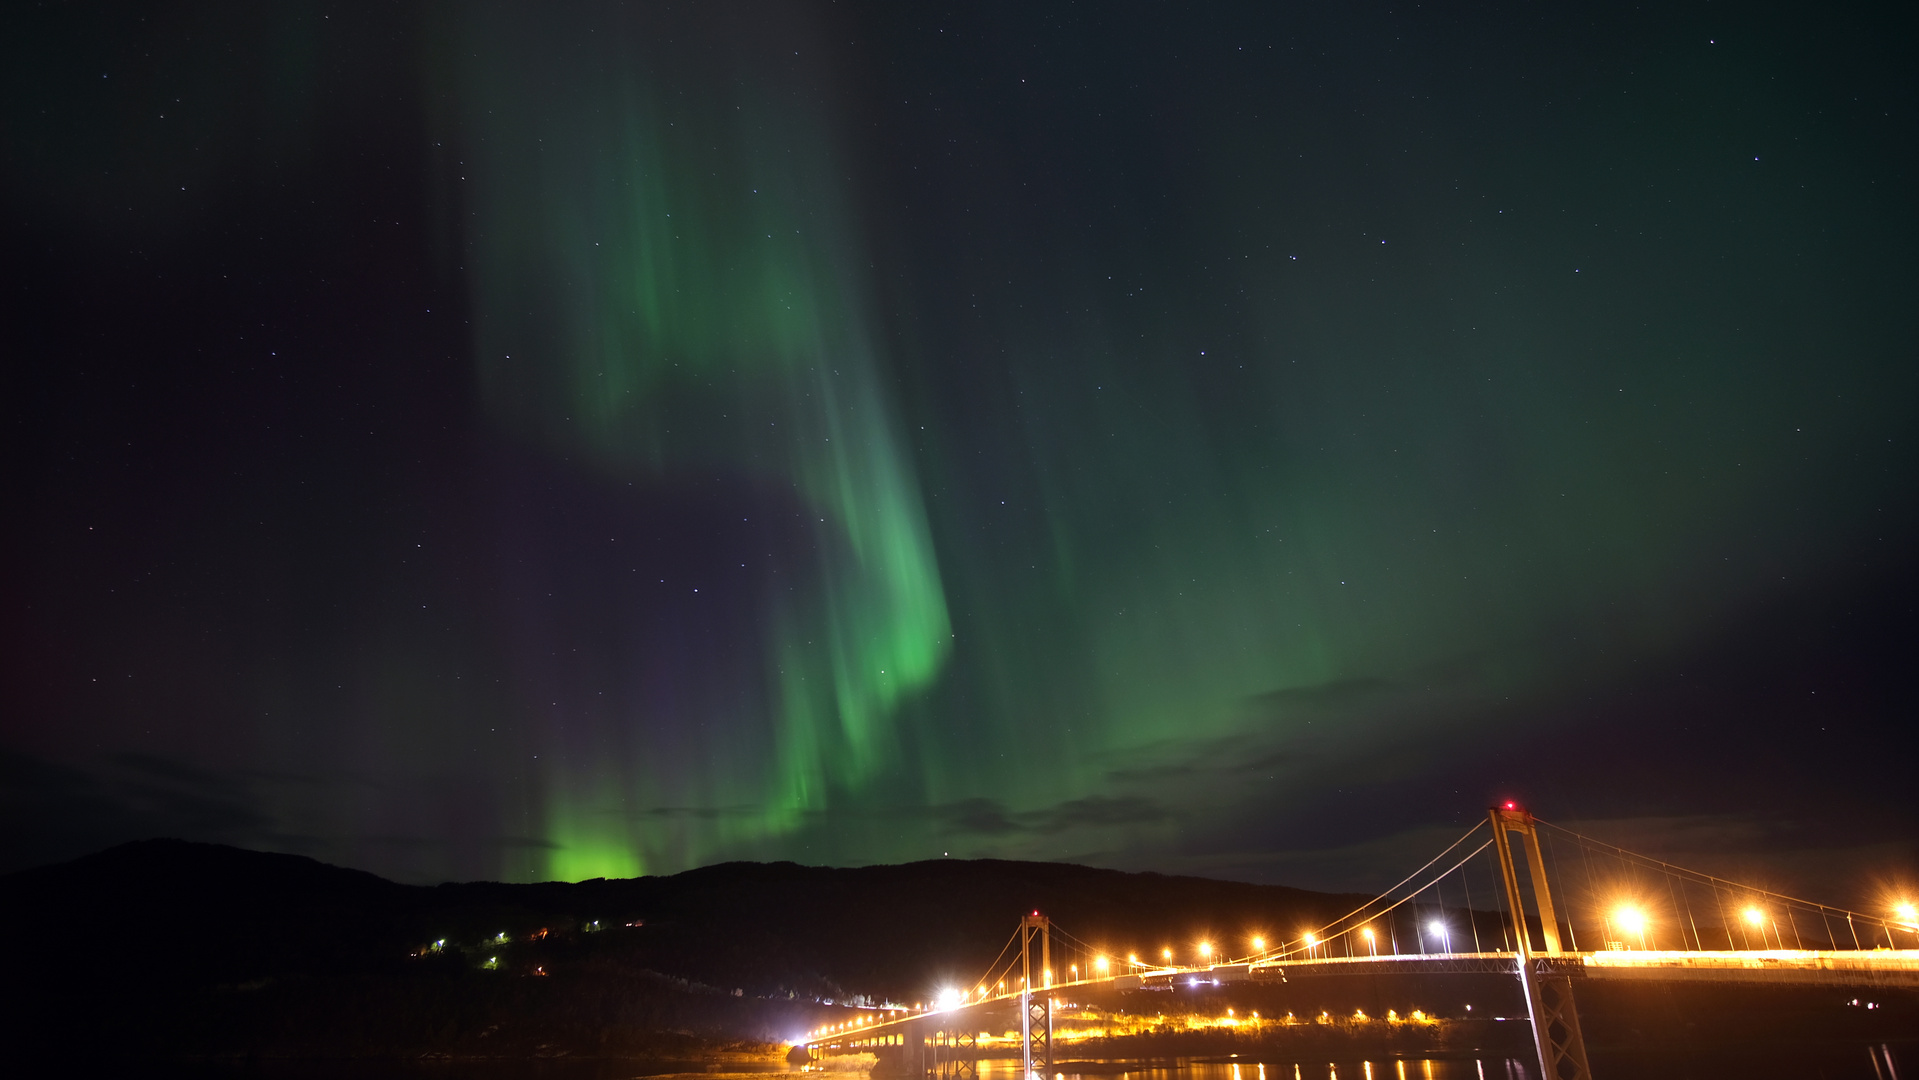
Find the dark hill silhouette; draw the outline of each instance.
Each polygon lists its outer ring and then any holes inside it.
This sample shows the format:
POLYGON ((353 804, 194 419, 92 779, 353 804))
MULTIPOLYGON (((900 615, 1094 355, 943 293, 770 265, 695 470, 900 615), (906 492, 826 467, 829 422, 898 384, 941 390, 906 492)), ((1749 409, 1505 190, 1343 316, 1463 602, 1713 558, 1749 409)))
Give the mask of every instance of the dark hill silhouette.
POLYGON ((849 869, 731 862, 670 876, 574 883, 404 885, 301 857, 172 840, 130 843, 71 862, 0 876, 0 916, 16 933, 6 1023, 32 1039, 136 1053, 453 1051, 532 1052, 542 1043, 581 1052, 659 1052, 668 1032, 694 1032, 704 1039, 773 1039, 804 1028, 826 999, 913 1002, 981 973, 1027 910, 1042 909, 1078 938, 1116 951, 1189 950, 1202 937, 1240 945, 1253 931, 1275 936, 1340 913, 1353 898, 1207 879, 1118 872, 1064 864, 959 859, 849 869))
POLYGON ((27 944, 49 964, 108 962, 120 967, 134 966, 179 982, 239 980, 288 971, 321 971, 347 966, 403 947, 392 918, 410 907, 412 890, 369 873, 331 866, 309 858, 173 840, 151 840, 121 845, 77 860, 0 877, 0 914, 10 926, 33 928, 27 944))

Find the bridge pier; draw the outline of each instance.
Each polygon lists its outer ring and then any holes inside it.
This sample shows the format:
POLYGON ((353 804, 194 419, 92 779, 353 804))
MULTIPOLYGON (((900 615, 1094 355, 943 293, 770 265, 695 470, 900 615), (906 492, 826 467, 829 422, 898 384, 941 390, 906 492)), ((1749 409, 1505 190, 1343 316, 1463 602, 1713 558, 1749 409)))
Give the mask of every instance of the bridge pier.
POLYGON ((1023 995, 1021 1001, 1023 1016, 1023 1056, 1028 1080, 1045 1080, 1053 1075, 1054 1061, 1052 1034, 1052 998, 1049 990, 1036 997, 1030 994, 1023 995))
POLYGON ((1023 1080, 1034 1080, 1038 1076, 1051 1076, 1054 1066, 1052 1043, 1052 1011, 1050 949, 1050 920, 1035 910, 1031 915, 1022 918, 1021 929, 1023 984, 1020 999, 1020 1028, 1022 1035, 1023 1080), (1040 946, 1040 968, 1036 971, 1033 964, 1032 945, 1036 939, 1040 946), (1043 982, 1038 999, 1034 997, 1035 982, 1043 982))
POLYGON ((930 1080, 979 1080, 977 1035, 969 1030, 935 1031, 925 1056, 929 1067, 924 1075, 930 1080))
POLYGON ((1529 812, 1509 804, 1490 809, 1493 836, 1509 907, 1513 916, 1519 976, 1524 989, 1537 1053, 1545 1080, 1592 1080, 1570 979, 1553 961, 1563 955, 1535 823, 1529 812), (1532 889, 1540 920, 1540 933, 1544 956, 1536 960, 1531 941, 1511 840, 1515 834, 1524 840, 1532 889))

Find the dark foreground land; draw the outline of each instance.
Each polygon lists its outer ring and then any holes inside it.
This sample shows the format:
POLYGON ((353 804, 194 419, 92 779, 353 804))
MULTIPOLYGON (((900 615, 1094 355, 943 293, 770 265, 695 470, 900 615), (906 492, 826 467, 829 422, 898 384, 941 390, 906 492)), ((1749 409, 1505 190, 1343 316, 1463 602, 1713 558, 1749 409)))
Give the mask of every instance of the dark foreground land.
POLYGON ((780 1044, 853 1004, 912 1003, 986 968, 1025 910, 1043 908, 1077 931, 1123 941, 1157 941, 1175 929, 1328 919, 1353 905, 1354 898, 1281 888, 1050 864, 952 860, 850 869, 730 863, 667 877, 521 885, 486 883, 413 887, 298 857, 171 841, 149 840, 67 863, 0 877, 0 923, 15 931, 0 1004, 0 1031, 9 1046, 137 1056, 612 1055, 671 1059, 780 1044))
MULTIPOLYGON (((668 877, 570 884, 406 886, 297 857, 155 840, 0 879, 0 918, 13 931, 10 961, 0 979, 0 1033, 12 1061, 262 1063, 349 1062, 360 1076, 381 1062, 481 1067, 489 1060, 527 1075, 604 1076, 783 1068, 785 1043, 856 1005, 917 1002, 986 968, 1022 912, 1038 907, 1089 940, 1140 944, 1217 928, 1310 925, 1351 908, 1354 898, 1279 888, 1049 864, 945 860, 904 866, 834 869, 735 863, 668 877)), ((1530 1037, 1522 1007, 1513 979, 1483 974, 1415 978, 1331 977, 1167 991, 1114 992, 1075 1005, 1121 1035, 1073 1044, 1063 1056, 1084 1059, 1332 1059, 1354 1055, 1486 1054, 1526 1058, 1530 1037), (1223 1016, 1228 1009, 1276 1022, 1232 1030, 1183 1030, 1160 1016, 1223 1016), (1438 1023, 1389 1025, 1380 1018, 1418 1010, 1438 1023)), ((1788 1056, 1796 1048, 1912 1038, 1919 1030, 1919 994, 1737 986, 1630 986, 1582 981, 1576 992, 1596 1062, 1722 1050, 1788 1056)))

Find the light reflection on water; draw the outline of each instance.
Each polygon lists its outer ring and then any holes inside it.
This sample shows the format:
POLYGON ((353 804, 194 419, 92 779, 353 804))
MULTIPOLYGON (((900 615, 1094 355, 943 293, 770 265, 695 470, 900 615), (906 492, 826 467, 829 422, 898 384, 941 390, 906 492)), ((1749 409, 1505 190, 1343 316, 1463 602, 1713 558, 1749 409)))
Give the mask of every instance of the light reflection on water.
MULTIPOLYGON (((1737 1047, 1693 1052, 1667 1050, 1638 1052, 1620 1050, 1593 1054, 1592 1069, 1598 1080, 1712 1080, 1787 1080, 1906 1080, 1913 1075, 1907 1068, 1913 1045, 1876 1043, 1737 1047)), ((1538 1080, 1538 1066, 1534 1059, 1471 1055, 1428 1058, 1356 1057, 1299 1061, 1222 1061, 1215 1059, 1105 1060, 1068 1063, 1047 1080, 1226 1080, 1538 1080)), ((978 1080, 1020 1080, 1020 1063, 1016 1060, 981 1060, 978 1080)))
MULTIPOLYGON (((1177 1058, 1154 1062, 1113 1061, 1073 1062, 1054 1074, 1067 1080, 1516 1080, 1533 1075, 1522 1061, 1502 1057, 1464 1058, 1386 1058, 1272 1062, 1222 1062, 1204 1059, 1177 1058), (1081 1072, 1071 1071, 1086 1064, 1101 1066, 1081 1072)), ((991 1060, 979 1062, 980 1080, 1019 1080, 1021 1065, 1017 1060, 991 1060)))
MULTIPOLYGON (((658 1063, 652 1066, 617 1059, 483 1060, 236 1061, 137 1065, 77 1062, 60 1073, 69 1080, 865 1080, 873 1058, 851 1054, 801 1069, 774 1062, 658 1063)), ((1618 1049, 1592 1055, 1596 1080, 1913 1080, 1907 1063, 1919 1057, 1919 1045, 1903 1040, 1897 1043, 1752 1046, 1691 1051, 1618 1049)), ((1466 1056, 1393 1058, 1386 1056, 1307 1060, 1231 1061, 1204 1058, 1100 1059, 1070 1062, 1046 1080, 1539 1080, 1533 1060, 1494 1056, 1475 1057, 1466 1056)), ((1018 1059, 983 1059, 978 1062, 979 1080, 1021 1080, 1018 1059)), ((882 1073, 869 1080, 890 1080, 882 1073)))

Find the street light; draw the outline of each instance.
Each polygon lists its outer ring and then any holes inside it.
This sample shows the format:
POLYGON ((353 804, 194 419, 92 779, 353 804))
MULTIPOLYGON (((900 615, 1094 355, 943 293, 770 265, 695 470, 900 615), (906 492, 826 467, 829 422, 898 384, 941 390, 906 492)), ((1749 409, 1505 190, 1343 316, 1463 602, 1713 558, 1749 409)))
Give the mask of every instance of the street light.
POLYGON ((1314 955, 1314 949, 1317 943, 1315 935, 1311 932, 1306 932, 1303 936, 1303 942, 1307 947, 1309 956, 1314 955))
POLYGON ((1444 922, 1439 920, 1433 920, 1428 927, 1429 932, 1440 938, 1443 952, 1450 953, 1449 932, 1444 922))
POLYGON ((1162 950, 1162 959, 1170 962, 1172 958, 1172 951, 1169 947, 1162 950))
POLYGON ((1096 969, 1102 973, 1108 972, 1109 966, 1109 960, 1103 955, 1097 958, 1095 962, 1096 969))
POLYGON ((1374 930, 1369 926, 1362 928, 1361 932, 1368 945, 1370 954, 1375 957, 1377 956, 1376 941, 1376 936, 1374 930))
POLYGON ((1211 947, 1209 942, 1201 942, 1198 947, 1198 952, 1203 961, 1211 956, 1211 947))
POLYGON ((1251 940, 1252 946, 1256 952, 1265 950, 1265 943, 1263 937, 1255 936, 1251 940))
POLYGON ((1614 920, 1624 933, 1641 937, 1641 949, 1645 948, 1646 917, 1637 907, 1626 905, 1617 909, 1614 914, 1614 920))

